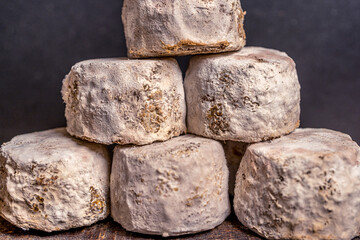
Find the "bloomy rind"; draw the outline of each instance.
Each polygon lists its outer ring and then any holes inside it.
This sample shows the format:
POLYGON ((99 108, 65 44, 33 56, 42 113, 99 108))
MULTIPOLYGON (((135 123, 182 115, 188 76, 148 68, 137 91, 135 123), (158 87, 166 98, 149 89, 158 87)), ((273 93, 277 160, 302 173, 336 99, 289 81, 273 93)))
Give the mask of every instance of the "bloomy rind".
POLYGON ((348 135, 325 129, 297 129, 291 134, 272 141, 254 144, 248 147, 237 174, 234 201, 234 209, 238 218, 245 226, 268 239, 329 239, 350 240, 358 234, 360 223, 360 187, 360 148, 348 135))
POLYGON ((246 47, 237 52, 192 57, 186 75, 184 83, 188 108, 187 117, 188 132, 217 140, 243 142, 250 143, 263 141, 276 138, 291 133, 300 125, 300 85, 298 80, 294 61, 284 53, 279 51, 257 47, 246 47))
POLYGON ((65 114, 67 121, 67 130, 71 135, 88 141, 110 145, 114 143, 123 144, 133 144, 142 145, 151 143, 155 141, 164 141, 181 134, 186 130, 185 120, 186 108, 181 71, 175 59, 171 58, 142 60, 131 60, 123 58, 117 59, 97 59, 85 61, 75 64, 63 82, 62 93, 63 99, 66 104, 65 114))
POLYGON ((245 44, 246 35, 243 26, 245 12, 241 9, 240 0, 215 0, 209 1, 193 0, 185 4, 178 0, 170 2, 155 0, 147 0, 143 1, 135 0, 125 0, 122 11, 122 18, 128 51, 128 57, 133 58, 140 58, 191 55, 197 54, 216 53, 234 51, 241 49, 245 44))
POLYGON ((175 138, 163 143, 159 143, 138 147, 127 147, 117 146, 114 151, 114 155, 111 178, 111 214, 114 220, 119 223, 127 230, 147 234, 167 236, 175 236, 199 232, 214 228, 223 222, 230 212, 227 183, 228 175, 224 153, 220 143, 216 141, 188 135, 175 138))
POLYGON ((110 158, 106 147, 97 144, 84 142, 71 138, 66 132, 64 128, 50 130, 21 135, 14 138, 9 142, 2 145, 0 152, 0 215, 9 222, 23 229, 35 229, 48 232, 64 230, 90 225, 107 217, 110 211, 109 187, 110 165, 110 158))

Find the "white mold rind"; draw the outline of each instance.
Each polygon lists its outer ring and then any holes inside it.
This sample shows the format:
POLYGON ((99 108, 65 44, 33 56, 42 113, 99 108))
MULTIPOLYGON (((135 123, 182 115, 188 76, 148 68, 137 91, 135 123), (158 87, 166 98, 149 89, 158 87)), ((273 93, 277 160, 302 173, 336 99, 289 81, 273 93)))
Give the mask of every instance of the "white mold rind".
POLYGON ((251 143, 274 138, 290 133, 299 126, 300 108, 300 89, 294 61, 284 53, 274 50, 255 47, 246 47, 237 52, 192 57, 185 78, 185 90, 188 109, 187 116, 188 132, 198 135, 219 140, 227 140, 251 143))
POLYGON ((162 143, 156 143, 149 145, 137 147, 125 147, 117 146, 114 151, 110 188, 111 188, 111 214, 114 220, 118 222, 127 230, 141 233, 168 236, 173 236, 194 233, 211 229, 221 224, 230 213, 230 209, 228 193, 228 171, 222 146, 219 142, 190 135, 184 135, 162 143))
POLYGON ((14 138, 9 142, 2 145, 0 153, 0 215, 13 224, 24 229, 36 229, 49 232, 90 225, 107 217, 110 210, 109 201, 110 156, 105 146, 97 144, 84 142, 73 138, 67 134, 65 128, 51 130, 21 135, 14 138))
POLYGON ((128 56, 132 58, 187 55, 223 52, 238 50, 245 45, 245 33, 243 28, 244 14, 239 0, 188 0, 185 2, 181 0, 125 0, 122 11, 122 18, 128 51, 128 56))
POLYGON ((81 62, 73 66, 70 72, 63 81, 62 93, 66 106, 65 114, 67 121, 67 131, 72 135, 85 140, 105 144, 135 144, 140 145, 147 144, 157 141, 165 141, 186 131, 185 119, 186 109, 181 70, 174 58, 140 60, 121 59, 98 59, 81 62))
POLYGON ((235 190, 234 207, 236 215, 243 224, 252 230, 269 239, 329 239, 350 240, 358 234, 360 226, 360 148, 348 135, 334 131, 323 129, 297 129, 291 134, 272 141, 254 144, 248 147, 237 174, 235 190))

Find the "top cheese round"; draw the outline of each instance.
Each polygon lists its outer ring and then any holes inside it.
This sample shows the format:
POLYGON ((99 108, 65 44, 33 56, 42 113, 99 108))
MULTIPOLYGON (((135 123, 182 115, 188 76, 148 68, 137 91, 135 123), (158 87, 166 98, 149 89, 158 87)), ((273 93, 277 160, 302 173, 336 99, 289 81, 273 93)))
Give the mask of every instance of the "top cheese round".
POLYGON ((241 8, 240 0, 189 0, 185 1, 179 0, 168 1, 162 0, 125 0, 122 12, 122 17, 129 57, 134 58, 165 56, 191 55, 196 54, 225 52, 238 50, 245 45, 245 33, 243 27, 244 13, 241 8))

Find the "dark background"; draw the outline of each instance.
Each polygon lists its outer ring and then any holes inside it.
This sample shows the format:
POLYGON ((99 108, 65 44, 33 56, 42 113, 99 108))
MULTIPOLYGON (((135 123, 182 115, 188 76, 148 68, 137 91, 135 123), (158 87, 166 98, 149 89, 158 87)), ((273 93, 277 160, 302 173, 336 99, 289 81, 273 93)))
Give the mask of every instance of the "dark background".
MULTIPOLYGON (((79 61, 91 58, 126 56, 126 48, 121 19, 122 0, 31 0, 12 0, 10 1, 0 1, 0 143, 8 140, 18 134, 57 127, 65 126, 64 105, 61 98, 60 91, 63 77, 68 73, 72 65, 79 61)), ((341 131, 349 134, 360 144, 360 109, 358 105, 360 98, 360 0, 242 0, 243 7, 247 12, 245 26, 247 34, 247 44, 268 47, 285 51, 296 61, 299 78, 302 88, 302 106, 301 127, 323 127, 341 131)), ((188 57, 180 58, 182 68, 186 69, 188 57)))

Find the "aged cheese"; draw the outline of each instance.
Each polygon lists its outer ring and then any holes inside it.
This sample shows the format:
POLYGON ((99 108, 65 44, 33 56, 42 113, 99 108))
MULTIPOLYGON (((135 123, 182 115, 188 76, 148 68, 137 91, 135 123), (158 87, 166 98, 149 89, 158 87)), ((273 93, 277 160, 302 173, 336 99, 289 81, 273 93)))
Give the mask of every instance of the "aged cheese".
POLYGON ((237 216, 243 224, 264 237, 272 239, 351 239, 359 233, 360 221, 360 148, 348 135, 325 129, 297 129, 294 133, 272 141, 254 144, 248 147, 237 174, 234 201, 234 208, 237 216))
POLYGON ((0 215, 13 224, 24 229, 32 228, 49 232, 90 225, 107 217, 110 209, 109 198, 110 158, 106 147, 98 144, 84 142, 73 138, 66 132, 65 127, 51 130, 21 135, 14 138, 9 142, 2 145, 0 152, 0 215))
POLYGON ((187 117, 188 131, 195 134, 219 140, 228 140, 251 143, 278 137, 291 132, 299 126, 300 104, 300 89, 294 61, 284 53, 274 50, 257 47, 247 47, 237 52, 212 55, 196 56, 191 59, 185 78, 185 88, 188 111, 187 117))
POLYGON ((72 67, 71 71, 63 81, 62 95, 66 105, 65 115, 67 120, 67 131, 72 135, 90 141, 105 144, 146 144, 156 141, 163 141, 182 133, 186 130, 185 121, 186 110, 181 71, 175 59, 169 58, 165 59, 134 60, 122 59, 102 59, 90 60, 78 63, 72 67))
POLYGON ((171 56, 223 52, 238 50, 245 45, 245 33, 243 28, 244 14, 241 8, 240 0, 189 0, 185 2, 181 0, 125 0, 122 12, 122 17, 129 57, 136 58, 160 56, 171 56))
POLYGON ((111 192, 111 214, 114 220, 118 222, 127 230, 147 234, 171 236, 194 233, 211 229, 222 223, 230 212, 228 193, 228 171, 223 149, 219 142, 191 135, 184 135, 162 143, 155 143, 150 145, 133 147, 117 146, 114 151, 110 188, 111 192))
POLYGON ((250 144, 240 142, 226 141, 222 142, 229 171, 229 192, 232 196, 234 195, 234 191, 236 174, 238 170, 241 160, 243 157, 245 153, 246 149, 249 145, 250 144))

